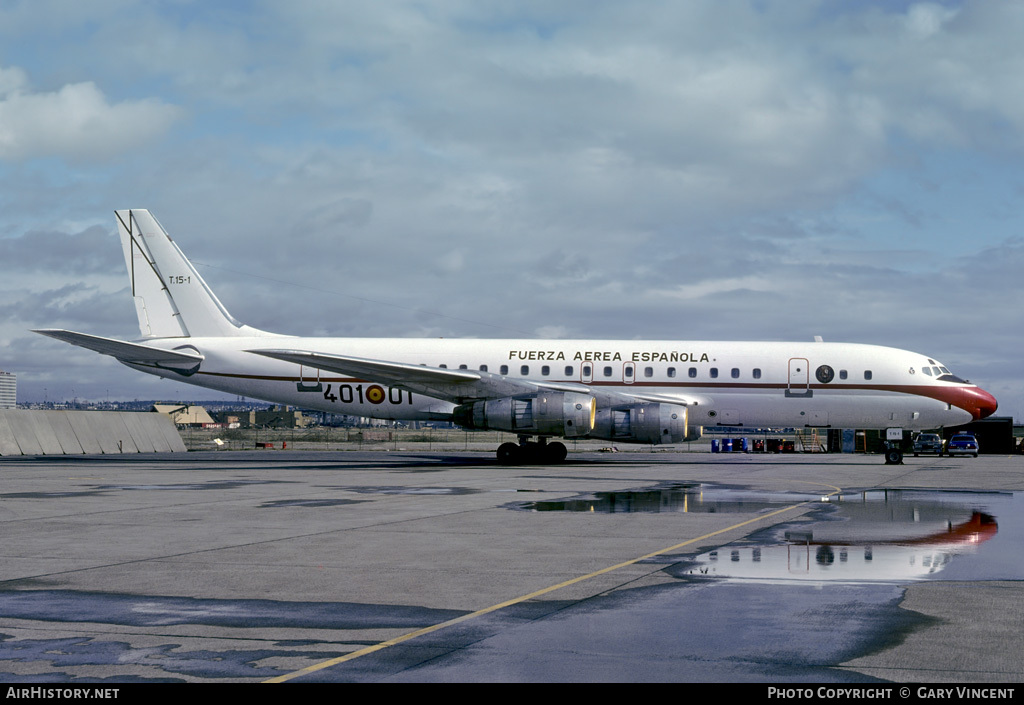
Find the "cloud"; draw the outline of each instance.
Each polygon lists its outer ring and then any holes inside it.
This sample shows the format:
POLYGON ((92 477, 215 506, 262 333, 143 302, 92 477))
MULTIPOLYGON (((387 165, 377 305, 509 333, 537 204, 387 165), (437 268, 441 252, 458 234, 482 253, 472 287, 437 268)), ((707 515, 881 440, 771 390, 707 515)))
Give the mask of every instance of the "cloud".
POLYGON ((40 231, 30 231, 19 237, 0 238, 0 272, 8 278, 17 272, 46 272, 65 277, 75 277, 94 274, 108 274, 121 268, 123 260, 119 255, 119 241, 109 228, 92 226, 75 235, 54 230, 40 231))
MULTIPOLYGON (((127 206, 151 208, 235 316, 255 326, 294 334, 475 336, 522 335, 597 338, 742 338, 862 340, 929 352, 971 377, 1014 368, 1020 254, 1024 96, 1016 87, 1024 70, 1024 10, 1016 3, 843 3, 694 0, 685 3, 601 1, 546 3, 363 3, 321 0, 220 4, 103 2, 22 4, 0 10, 5 69, 0 69, 0 169, 0 236, 0 260, 32 261, 33 272, 0 268, 14 319, 114 335, 136 333, 130 299, 120 300, 125 277, 109 211, 127 206), (951 335, 954 314, 969 319, 971 335, 951 335), (100 161, 133 142, 138 158, 100 161), (21 288, 38 293, 36 302, 17 297, 21 288)), ((113 365, 128 386, 147 379, 113 365)))
POLYGON ((106 159, 146 143, 167 131, 182 115, 181 109, 156 99, 129 101, 111 104, 93 82, 70 83, 53 92, 30 92, 25 72, 16 67, 0 68, 0 160, 21 161, 41 157, 61 157, 75 162, 106 159))

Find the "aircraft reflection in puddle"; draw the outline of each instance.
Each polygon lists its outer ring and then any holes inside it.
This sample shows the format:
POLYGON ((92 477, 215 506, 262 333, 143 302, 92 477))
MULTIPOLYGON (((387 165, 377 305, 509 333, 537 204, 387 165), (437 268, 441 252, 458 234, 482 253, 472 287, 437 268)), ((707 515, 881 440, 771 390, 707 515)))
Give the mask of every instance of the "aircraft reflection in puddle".
POLYGON ((975 551, 980 544, 992 538, 998 530, 995 518, 990 514, 942 501, 914 498, 913 493, 886 492, 881 503, 864 494, 862 502, 836 504, 836 517, 784 532, 787 543, 775 545, 728 547, 698 555, 688 574, 748 581, 871 582, 901 582, 928 578, 942 570, 956 555, 975 551))
POLYGON ((596 492, 581 498, 517 503, 513 508, 521 510, 540 512, 582 512, 606 514, 629 513, 747 513, 777 509, 789 502, 808 501, 811 496, 762 493, 724 489, 698 483, 669 483, 647 489, 610 492, 596 492))

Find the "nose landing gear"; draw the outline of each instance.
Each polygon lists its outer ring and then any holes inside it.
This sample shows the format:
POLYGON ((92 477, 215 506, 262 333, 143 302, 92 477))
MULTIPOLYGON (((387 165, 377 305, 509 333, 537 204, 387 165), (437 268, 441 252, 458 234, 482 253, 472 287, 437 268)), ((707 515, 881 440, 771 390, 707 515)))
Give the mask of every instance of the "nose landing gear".
POLYGON ((903 429, 898 427, 886 428, 886 440, 884 444, 885 465, 896 465, 903 464, 903 429))
POLYGON ((903 464, 903 451, 898 447, 892 444, 887 443, 885 453, 885 464, 890 465, 896 465, 903 464))

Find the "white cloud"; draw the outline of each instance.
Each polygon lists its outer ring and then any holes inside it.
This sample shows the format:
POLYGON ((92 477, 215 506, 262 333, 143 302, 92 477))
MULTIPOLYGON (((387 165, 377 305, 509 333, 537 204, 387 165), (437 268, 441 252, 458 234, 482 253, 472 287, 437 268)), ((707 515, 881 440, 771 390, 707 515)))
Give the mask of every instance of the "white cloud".
POLYGON ((909 7, 906 18, 906 26, 910 33, 920 38, 928 38, 941 31, 946 23, 958 14, 958 9, 948 8, 932 3, 920 3, 909 7))
MULTIPOLYGON (((0 35, 10 67, 0 70, 0 160, 0 237, 23 237, 3 252, 45 251, 33 273, 10 275, 12 291, 36 277, 35 292, 85 280, 93 294, 19 301, 17 319, 118 335, 113 317, 90 312, 102 293, 123 285, 110 209, 131 206, 152 208, 238 319, 281 332, 363 335, 519 335, 525 329, 543 337, 744 337, 859 339, 927 350, 971 376, 980 343, 1004 360, 1015 360, 1019 346, 1007 331, 1019 329, 1017 267, 999 268, 968 280, 956 276, 1005 259, 1001 250, 963 265, 963 255, 1023 233, 1024 94, 1016 88, 1024 69, 1024 7, 1016 3, 766 3, 747 1, 511 3, 447 2, 136 3, 108 0, 63 14, 31 2, 0 11, 0 35), (75 232, 95 222, 112 238, 108 260, 62 248, 31 230, 75 232), (54 155, 83 162, 135 143, 139 157, 73 169, 31 163, 32 157, 54 155), (970 312, 974 336, 948 336, 949 311, 970 312), (187 111, 172 144, 158 140, 187 111), (40 17, 59 16, 57 31, 40 17)), ((131 386, 146 378, 113 366, 131 386)))
POLYGON ((75 161, 105 159, 137 147, 166 132, 182 113, 181 109, 154 99, 127 101, 111 104, 93 82, 72 83, 52 92, 30 92, 25 74, 20 68, 0 68, 0 160, 21 161, 34 158, 56 156, 75 161))
POLYGON ((0 98, 4 98, 10 94, 18 92, 24 89, 27 84, 27 78, 23 70, 17 67, 6 68, 0 67, 0 98))

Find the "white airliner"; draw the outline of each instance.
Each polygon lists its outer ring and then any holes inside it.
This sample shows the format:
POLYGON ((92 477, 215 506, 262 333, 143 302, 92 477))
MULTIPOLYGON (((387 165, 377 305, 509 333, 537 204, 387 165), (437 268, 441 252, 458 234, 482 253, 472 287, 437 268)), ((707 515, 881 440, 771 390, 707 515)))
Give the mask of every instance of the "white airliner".
MULTIPOLYGON (((914 352, 863 344, 762 342, 356 338, 307 338, 268 333, 235 321, 159 223, 146 209, 115 211, 142 335, 134 343, 51 328, 36 332, 113 357, 133 369, 201 386, 297 407, 379 419, 452 421, 468 429, 493 429, 517 433, 520 443, 503 443, 497 453, 502 463, 563 460, 566 446, 550 438, 596 438, 619 442, 670 444, 698 438, 704 425, 919 430, 956 426, 991 415, 998 405, 993 395, 957 377, 936 360, 914 352)), ((902 460, 895 449, 888 462, 902 460)))

